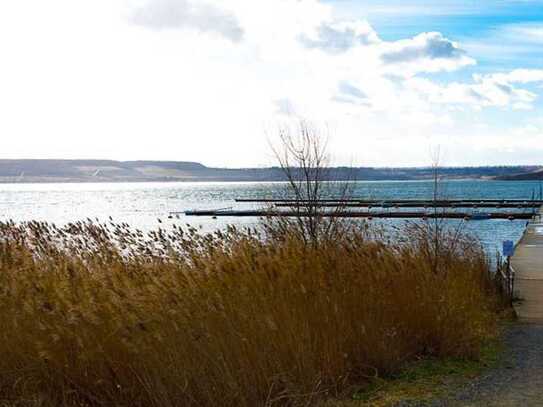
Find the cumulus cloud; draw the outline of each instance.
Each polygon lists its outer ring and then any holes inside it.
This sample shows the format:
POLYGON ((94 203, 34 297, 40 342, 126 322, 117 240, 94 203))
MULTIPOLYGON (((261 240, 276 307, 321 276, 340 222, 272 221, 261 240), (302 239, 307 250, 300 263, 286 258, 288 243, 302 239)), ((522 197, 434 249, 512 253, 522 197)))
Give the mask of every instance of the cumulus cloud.
POLYGON ((385 65, 406 66, 410 65, 415 69, 409 69, 408 73, 413 74, 417 72, 425 72, 450 71, 458 69, 462 67, 475 64, 475 60, 467 56, 465 51, 459 47, 457 43, 446 38, 441 33, 435 32, 423 33, 411 38, 388 43, 383 46, 384 50, 381 55, 381 59, 385 65))
POLYGON ((446 38, 440 33, 436 32, 422 33, 414 37, 395 41, 384 41, 366 20, 352 21, 325 20, 311 30, 303 32, 298 36, 298 40, 305 49, 318 50, 333 57, 346 59, 349 55, 354 59, 348 62, 359 64, 364 61, 366 69, 379 69, 383 75, 394 75, 398 77, 409 77, 424 72, 453 71, 477 63, 457 43, 446 38))
POLYGON ((318 49, 333 54, 345 52, 357 46, 364 45, 374 44, 380 41, 376 33, 370 25, 363 20, 358 22, 339 22, 334 23, 324 22, 316 29, 314 33, 310 35, 306 34, 300 34, 299 40, 305 48, 314 49, 318 49))
POLYGON ((432 32, 430 33, 422 33, 411 39, 397 41, 391 45, 391 49, 382 55, 382 59, 387 63, 398 63, 409 62, 423 58, 436 59, 460 59, 466 52, 461 50, 455 43, 445 38, 441 33, 432 32))
POLYGON ((218 34, 234 42, 238 42, 242 40, 244 32, 237 19, 234 15, 213 4, 200 0, 148 0, 140 7, 135 8, 131 14, 130 19, 134 24, 156 30, 173 29, 190 29, 202 32, 209 32, 218 34))
POLYGON ((455 82, 443 85, 435 83, 427 79, 415 78, 408 81, 405 86, 425 96, 429 102, 443 104, 454 104, 467 105, 479 109, 486 107, 510 107, 516 110, 530 110, 539 95, 521 86, 533 83, 543 83, 543 70, 514 70, 507 73, 502 73, 483 75, 474 75, 472 83, 463 83, 455 82))

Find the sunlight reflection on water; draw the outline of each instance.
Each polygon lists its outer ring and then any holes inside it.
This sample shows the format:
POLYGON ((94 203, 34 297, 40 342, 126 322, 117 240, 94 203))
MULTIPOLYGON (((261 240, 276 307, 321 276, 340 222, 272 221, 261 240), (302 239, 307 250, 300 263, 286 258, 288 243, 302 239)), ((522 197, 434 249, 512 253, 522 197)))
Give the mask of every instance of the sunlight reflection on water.
MULTIPOLYGON (((0 220, 11 219, 17 221, 39 220, 62 224, 87 218, 105 221, 111 216, 116 222, 125 222, 144 231, 161 227, 171 227, 172 223, 183 224, 188 223, 205 231, 222 228, 231 223, 242 226, 255 226, 258 220, 253 218, 224 218, 216 220, 209 218, 189 218, 181 215, 179 219, 168 220, 169 211, 182 211, 190 209, 210 209, 232 207, 237 209, 250 208, 255 204, 239 204, 234 202, 234 198, 269 197, 284 196, 285 185, 281 183, 221 183, 137 183, 71 184, 0 184, 0 220)), ((441 184, 441 196, 449 199, 460 198, 483 199, 530 199, 539 186, 538 182, 456 181, 441 184)), ((428 181, 402 181, 398 182, 357 182, 353 191, 354 196, 369 199, 430 199, 433 192, 433 183, 428 181)), ((523 232, 526 221, 493 220, 468 222, 466 228, 478 236, 491 252, 501 247, 502 240, 518 240, 523 232)), ((380 223, 397 225, 405 221, 395 220, 380 223)))

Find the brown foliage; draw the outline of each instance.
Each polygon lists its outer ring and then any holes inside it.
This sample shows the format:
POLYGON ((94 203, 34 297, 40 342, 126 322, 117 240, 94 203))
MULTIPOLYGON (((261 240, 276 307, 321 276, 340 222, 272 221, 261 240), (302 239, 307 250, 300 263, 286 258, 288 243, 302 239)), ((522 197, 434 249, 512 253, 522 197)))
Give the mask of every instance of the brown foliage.
POLYGON ((58 228, 47 223, 0 224, 0 398, 7 403, 18 402, 27 405, 257 406, 262 405, 306 405, 326 395, 333 395, 373 374, 384 375, 398 369, 405 362, 424 355, 476 357, 482 341, 494 332, 495 300, 484 255, 478 246, 458 244, 456 254, 439 263, 438 274, 433 271, 420 240, 388 246, 366 238, 364 233, 352 230, 338 239, 323 242, 318 248, 306 245, 294 233, 276 241, 233 229, 202 236, 193 229, 153 232, 148 235, 117 224, 100 225, 89 221, 58 228))

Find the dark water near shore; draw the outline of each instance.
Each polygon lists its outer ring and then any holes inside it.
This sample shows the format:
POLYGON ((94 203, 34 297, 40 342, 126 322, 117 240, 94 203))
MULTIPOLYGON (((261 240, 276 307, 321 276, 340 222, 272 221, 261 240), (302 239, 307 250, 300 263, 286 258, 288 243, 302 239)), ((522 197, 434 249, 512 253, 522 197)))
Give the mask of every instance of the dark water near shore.
MULTIPOLYGON (((182 216, 178 219, 168 219, 168 212, 192 209, 213 209, 231 207, 236 209, 251 208, 254 204, 236 204, 233 199, 256 197, 264 198, 283 196, 285 186, 281 183, 119 183, 115 184, 0 184, 0 221, 11 219, 17 221, 39 220, 61 224, 88 218, 106 221, 111 216, 116 222, 125 222, 137 228, 148 230, 159 227, 170 227, 173 223, 182 224, 188 223, 208 231, 223 227, 230 223, 246 226, 254 225, 258 219, 245 218, 241 219, 223 218, 216 220, 209 218, 191 218, 182 216)), ((531 199, 533 193, 539 194, 540 182, 471 181, 452 181, 440 183, 440 197, 451 199, 457 198, 482 199, 531 199)), ((354 185, 353 196, 370 199, 431 199, 434 191, 433 183, 428 181, 403 181, 399 182, 359 182, 354 185)), ((466 222, 466 229, 480 238, 490 252, 497 250, 505 239, 518 240, 522 234, 526 221, 491 220, 466 222)), ((395 220, 381 223, 398 225, 405 221, 395 220)))

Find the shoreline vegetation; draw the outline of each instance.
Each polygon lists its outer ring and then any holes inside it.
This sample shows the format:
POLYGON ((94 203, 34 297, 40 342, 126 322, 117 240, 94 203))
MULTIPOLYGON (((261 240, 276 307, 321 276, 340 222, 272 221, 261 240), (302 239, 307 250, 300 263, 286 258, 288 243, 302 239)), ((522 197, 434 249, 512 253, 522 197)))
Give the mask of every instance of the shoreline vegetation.
POLYGON ((393 240, 361 223, 337 226, 333 234, 305 240, 295 223, 265 222, 259 231, 232 228, 203 236, 194 228, 152 231, 147 235, 124 224, 99 224, 87 221, 59 227, 45 223, 0 223, 0 398, 5 405, 66 406, 140 405, 145 406, 254 406, 312 405, 367 396, 378 381, 396 377, 406 367, 423 360, 476 362, 483 358, 485 346, 497 336, 499 315, 505 309, 483 248, 469 237, 440 229, 437 237, 431 221, 402 229, 393 240))

